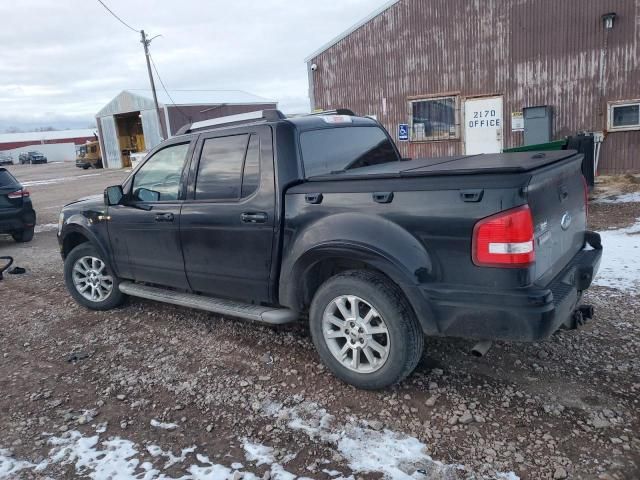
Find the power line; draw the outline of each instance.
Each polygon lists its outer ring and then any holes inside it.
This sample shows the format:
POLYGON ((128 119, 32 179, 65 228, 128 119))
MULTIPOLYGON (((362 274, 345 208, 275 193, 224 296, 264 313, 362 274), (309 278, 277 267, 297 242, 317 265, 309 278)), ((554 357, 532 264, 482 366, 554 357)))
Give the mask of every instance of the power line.
POLYGON ((107 11, 121 23, 128 28, 133 31, 137 33, 141 32, 140 31, 132 27, 123 20, 116 14, 101 0, 97 0, 107 11))
POLYGON ((159 73, 155 63, 151 54, 149 54, 149 57, 151 61, 154 70, 163 89, 172 103, 178 110, 186 119, 190 119, 190 116, 186 113, 179 107, 171 96, 164 83, 159 73))

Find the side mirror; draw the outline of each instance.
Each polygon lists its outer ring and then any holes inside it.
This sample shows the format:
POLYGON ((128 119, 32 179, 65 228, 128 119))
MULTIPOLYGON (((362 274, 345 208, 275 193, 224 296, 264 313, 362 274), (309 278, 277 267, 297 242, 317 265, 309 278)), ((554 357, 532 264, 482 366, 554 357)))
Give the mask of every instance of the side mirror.
POLYGON ((105 189, 104 194, 104 201, 107 206, 112 206, 119 205, 122 200, 124 196, 123 190, 121 185, 113 185, 115 186, 110 186, 105 189))

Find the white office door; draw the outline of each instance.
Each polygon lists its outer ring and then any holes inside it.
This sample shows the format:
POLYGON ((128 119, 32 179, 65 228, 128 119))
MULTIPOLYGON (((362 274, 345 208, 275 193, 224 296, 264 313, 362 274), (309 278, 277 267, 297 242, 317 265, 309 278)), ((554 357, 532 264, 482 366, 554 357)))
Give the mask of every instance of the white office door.
POLYGON ((498 153, 502 151, 503 145, 503 100, 501 96, 487 97, 468 99, 465 102, 465 138, 466 154, 470 155, 486 153, 498 153))

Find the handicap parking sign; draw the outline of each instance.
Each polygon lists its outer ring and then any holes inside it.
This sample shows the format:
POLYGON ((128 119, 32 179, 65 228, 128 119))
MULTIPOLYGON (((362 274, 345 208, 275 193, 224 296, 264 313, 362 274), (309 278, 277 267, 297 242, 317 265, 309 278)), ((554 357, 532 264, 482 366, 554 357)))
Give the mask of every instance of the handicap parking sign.
POLYGON ((409 139, 409 125, 407 124, 399 124, 398 127, 398 140, 401 141, 408 141, 409 139))

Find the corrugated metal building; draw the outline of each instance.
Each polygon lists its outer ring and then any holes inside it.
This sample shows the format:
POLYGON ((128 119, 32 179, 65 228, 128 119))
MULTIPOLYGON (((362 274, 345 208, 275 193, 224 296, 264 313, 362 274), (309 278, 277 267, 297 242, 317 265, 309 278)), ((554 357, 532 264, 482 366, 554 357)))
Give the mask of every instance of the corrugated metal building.
POLYGON ((579 132, 595 132, 605 137, 600 154, 599 173, 640 172, 640 0, 393 0, 307 58, 312 109, 350 108, 361 114, 375 115, 399 141, 407 133, 408 140, 399 142, 403 154, 409 157, 432 156, 487 152, 523 145, 522 118, 524 107, 549 106, 552 113, 552 138, 557 139, 579 132))
POLYGON ((160 143, 163 138, 171 138, 185 124, 229 115, 276 108, 276 102, 246 92, 235 90, 178 90, 167 92, 157 92, 160 111, 160 120, 155 108, 151 90, 124 90, 97 113, 96 117, 103 160, 103 165, 107 168, 119 168, 130 164, 129 157, 131 153, 149 151, 160 143))

